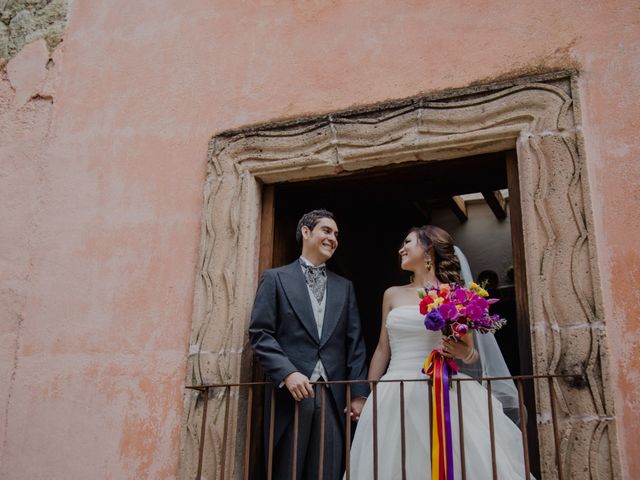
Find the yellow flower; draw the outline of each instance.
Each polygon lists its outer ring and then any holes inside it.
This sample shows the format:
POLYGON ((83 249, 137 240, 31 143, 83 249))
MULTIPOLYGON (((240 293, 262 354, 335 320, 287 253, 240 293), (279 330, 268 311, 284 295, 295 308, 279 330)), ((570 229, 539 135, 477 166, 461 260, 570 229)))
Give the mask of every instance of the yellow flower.
POLYGON ((445 300, 437 296, 431 304, 429 304, 427 308, 429 314, 434 308, 436 308, 441 305, 444 301, 445 300))
POLYGON ((489 293, 483 288, 481 286, 474 282, 470 282, 469 287, 469 288, 477 294, 482 297, 488 297, 489 293))

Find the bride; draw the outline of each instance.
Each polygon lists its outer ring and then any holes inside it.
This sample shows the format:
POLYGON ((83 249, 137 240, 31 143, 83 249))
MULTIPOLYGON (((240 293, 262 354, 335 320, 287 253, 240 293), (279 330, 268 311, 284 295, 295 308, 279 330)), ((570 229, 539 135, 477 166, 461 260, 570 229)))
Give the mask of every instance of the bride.
MULTIPOLYGON (((445 339, 440 332, 426 330, 418 306, 417 289, 431 286, 440 282, 463 284, 471 278, 466 260, 446 231, 429 225, 410 230, 399 251, 402 269, 414 273, 409 285, 390 287, 383 296, 383 319, 379 342, 372 358, 368 377, 370 381, 426 378, 420 369, 432 349, 441 348, 445 356, 455 359, 471 375, 509 376, 508 371, 492 335, 467 333, 460 341, 445 339), (466 271, 463 279, 461 273, 461 260, 466 271)), ((461 390, 464 433, 466 479, 493 479, 487 390, 477 381, 461 381, 461 390)), ((405 467, 407 480, 430 478, 431 466, 428 383, 404 382, 405 467)), ((512 381, 491 381, 497 479, 527 478, 524 468, 521 430, 502 410, 514 411, 517 407, 517 393, 512 381)), ((377 383, 377 479, 393 480, 402 478, 400 395, 399 382, 377 383)), ((350 479, 374 479, 373 434, 373 394, 370 394, 362 411, 351 448, 350 479)), ((455 478, 461 478, 460 444, 458 418, 457 381, 450 393, 450 404, 455 478)))

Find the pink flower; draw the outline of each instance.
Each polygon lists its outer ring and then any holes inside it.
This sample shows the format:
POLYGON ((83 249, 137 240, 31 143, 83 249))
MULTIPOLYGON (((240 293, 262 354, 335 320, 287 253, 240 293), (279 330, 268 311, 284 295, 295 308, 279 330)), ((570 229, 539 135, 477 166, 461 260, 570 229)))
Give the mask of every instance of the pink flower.
POLYGON ((466 324, 460 323, 455 323, 452 325, 452 329, 454 333, 457 337, 461 337, 465 335, 468 332, 469 328, 466 324))

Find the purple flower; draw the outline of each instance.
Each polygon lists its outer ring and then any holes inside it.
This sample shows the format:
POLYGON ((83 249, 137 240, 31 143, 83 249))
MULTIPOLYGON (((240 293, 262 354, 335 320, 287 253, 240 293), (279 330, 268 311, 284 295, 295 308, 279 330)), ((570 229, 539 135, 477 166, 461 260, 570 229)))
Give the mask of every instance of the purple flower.
POLYGON ((447 323, 437 308, 435 308, 426 315, 424 322, 425 327, 429 330, 437 331, 442 329, 445 325, 447 323))
POLYGON ((465 307, 461 313, 469 319, 473 321, 478 321, 482 318, 484 314, 484 310, 474 303, 471 303, 465 307))
POLYGON ((488 315, 484 315, 476 319, 476 324, 480 327, 486 328, 490 328, 492 324, 492 318, 488 315))
POLYGON ((458 316, 458 311, 455 305, 450 303, 448 304, 442 304, 438 309, 440 313, 445 320, 455 320, 458 316))
POLYGON ((457 287, 453 293, 456 302, 459 303, 464 303, 467 299, 467 295, 465 290, 461 288, 457 287))
POLYGON ((501 318, 499 315, 496 314, 491 316, 491 328, 496 330, 501 328, 506 324, 506 320, 501 318))
POLYGON ((488 302, 484 299, 480 297, 474 297, 464 309, 461 313, 471 320, 476 321, 485 316, 487 312, 489 306, 488 302))
POLYGON ((489 302, 484 298, 477 296, 470 302, 477 306, 483 310, 487 310, 489 306, 489 302))

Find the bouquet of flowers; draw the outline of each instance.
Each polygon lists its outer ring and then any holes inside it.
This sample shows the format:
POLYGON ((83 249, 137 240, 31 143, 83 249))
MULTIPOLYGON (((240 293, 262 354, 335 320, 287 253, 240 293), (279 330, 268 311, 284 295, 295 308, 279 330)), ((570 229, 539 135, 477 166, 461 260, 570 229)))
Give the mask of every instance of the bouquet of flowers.
MULTIPOLYGON (((427 329, 434 331, 441 330, 446 337, 460 338, 471 329, 480 333, 495 332, 507 322, 498 315, 490 315, 488 308, 499 300, 489 298, 488 292, 481 286, 472 282, 468 289, 455 285, 443 284, 426 289, 419 289, 418 294, 421 299, 419 308, 422 315, 425 315, 424 324, 427 329)), ((451 375, 458 372, 458 366, 450 357, 445 357, 439 349, 434 349, 425 362, 422 371, 432 379, 431 435, 432 441, 431 460, 432 474, 431 478, 441 480, 453 480, 453 448, 449 391, 453 385, 450 379, 451 375)))
POLYGON ((425 315, 424 324, 427 329, 434 331, 441 330, 445 336, 459 338, 466 334, 471 328, 481 333, 494 332, 502 327, 507 322, 498 315, 490 315, 489 310, 490 305, 496 303, 498 299, 488 298, 489 294, 484 288, 476 283, 471 282, 468 289, 457 285, 443 284, 426 289, 418 289, 418 294, 421 299, 420 304, 420 313, 425 315))

